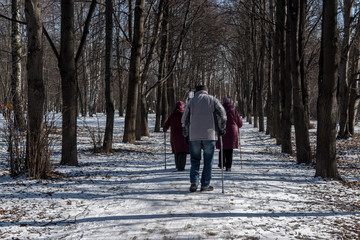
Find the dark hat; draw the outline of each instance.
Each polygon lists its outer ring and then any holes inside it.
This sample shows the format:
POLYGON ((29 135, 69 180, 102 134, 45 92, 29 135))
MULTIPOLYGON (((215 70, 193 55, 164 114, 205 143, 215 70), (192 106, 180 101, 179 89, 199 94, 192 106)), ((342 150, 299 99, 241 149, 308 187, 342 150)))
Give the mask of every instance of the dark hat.
POLYGON ((177 103, 176 101, 175 108, 184 108, 185 106, 184 102, 180 101, 178 101, 177 103))
POLYGON ((232 105, 233 104, 233 100, 231 98, 227 97, 223 99, 223 104, 228 104, 232 105))
POLYGON ((198 91, 204 90, 207 91, 207 87, 204 85, 197 85, 195 88, 196 93, 198 91))

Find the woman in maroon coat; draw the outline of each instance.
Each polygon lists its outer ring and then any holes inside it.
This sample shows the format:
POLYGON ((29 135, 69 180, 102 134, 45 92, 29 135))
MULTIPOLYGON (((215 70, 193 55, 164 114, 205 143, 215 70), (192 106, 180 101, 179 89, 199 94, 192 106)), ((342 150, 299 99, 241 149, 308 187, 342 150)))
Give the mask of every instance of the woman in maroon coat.
POLYGON ((164 124, 163 129, 164 133, 165 131, 166 133, 170 126, 171 128, 170 141, 172 149, 172 152, 175 156, 175 161, 176 169, 179 171, 183 171, 185 168, 187 155, 189 152, 189 147, 187 143, 185 141, 182 131, 181 119, 183 114, 185 105, 182 101, 178 101, 175 106, 174 112, 170 115, 164 124))
MULTIPOLYGON (((237 110, 233 106, 233 102, 231 98, 223 98, 223 105, 225 109, 227 116, 226 129, 226 133, 222 136, 223 144, 223 163, 221 166, 221 150, 219 153, 219 167, 224 166, 226 167, 226 171, 231 171, 233 155, 233 149, 238 148, 238 134, 239 128, 241 128, 243 124, 242 119, 239 114, 237 110)), ((216 144, 217 149, 221 148, 219 139, 216 144)))

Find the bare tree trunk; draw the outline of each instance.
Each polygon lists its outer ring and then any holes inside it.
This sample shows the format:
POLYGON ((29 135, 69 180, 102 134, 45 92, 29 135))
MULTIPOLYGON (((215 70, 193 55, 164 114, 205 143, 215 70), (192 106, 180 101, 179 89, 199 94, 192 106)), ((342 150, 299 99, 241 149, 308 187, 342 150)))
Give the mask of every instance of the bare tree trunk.
POLYGON ((360 100, 359 94, 360 96, 359 86, 357 85, 359 85, 358 81, 357 81, 353 83, 350 88, 351 90, 350 94, 349 113, 349 124, 348 122, 349 128, 348 126, 350 135, 354 135, 355 131, 356 117, 358 112, 360 100))
POLYGON ((155 25, 152 31, 153 35, 152 34, 152 39, 150 43, 149 48, 141 77, 141 82, 140 86, 139 95, 140 100, 138 106, 138 112, 139 116, 137 119, 137 128, 136 132, 137 140, 141 140, 141 136, 150 136, 149 131, 147 117, 148 112, 147 111, 147 104, 146 100, 147 96, 145 88, 145 82, 148 80, 149 72, 155 49, 159 36, 159 31, 161 23, 163 19, 164 4, 168 4, 166 0, 161 0, 158 6, 158 10, 155 25))
POLYGON ((274 132, 276 139, 276 144, 281 144, 282 135, 281 130, 281 110, 280 88, 280 84, 283 72, 283 67, 280 63, 284 53, 284 45, 285 13, 285 1, 276 1, 276 26, 274 38, 273 57, 274 61, 273 82, 273 88, 272 97, 274 116, 273 115, 274 122, 273 126, 274 128, 274 132))
POLYGON ((38 0, 29 0, 25 2, 25 9, 28 32, 28 45, 27 68, 28 90, 28 132, 27 141, 28 165, 29 173, 31 177, 40 178, 46 177, 46 171, 49 164, 46 160, 47 159, 44 155, 44 141, 42 138, 43 129, 44 125, 43 121, 45 98, 45 89, 43 79, 43 57, 42 34, 42 27, 40 1, 38 0))
POLYGON ((340 74, 339 75, 339 117, 340 115, 339 124, 340 127, 338 135, 339 138, 349 138, 349 131, 348 127, 349 119, 349 114, 350 92, 351 92, 349 84, 349 78, 348 74, 349 70, 350 41, 351 27, 353 17, 352 14, 353 0, 344 0, 343 8, 344 30, 342 42, 341 46, 341 50, 339 70, 340 74))
POLYGON ((161 119, 162 107, 162 95, 164 91, 164 84, 160 84, 157 88, 156 95, 156 102, 155 125, 154 132, 160 132, 161 119))
MULTIPOLYGON (((165 121, 167 116, 166 111, 167 113, 167 94, 166 83, 162 83, 158 88, 157 97, 158 102, 157 103, 156 115, 155 132, 160 131, 160 127, 162 126, 165 121)), ((164 17, 164 18, 162 22, 161 34, 162 32, 160 51, 159 72, 159 80, 163 78, 165 76, 167 63, 167 58, 166 60, 168 49, 168 21, 169 20, 164 17)))
POLYGON ((307 75, 307 70, 305 64, 305 43, 306 21, 306 17, 307 1, 303 0, 305 1, 300 1, 300 13, 299 34, 299 42, 298 40, 299 45, 300 69, 301 86, 302 90, 302 97, 304 109, 304 113, 305 121, 308 125, 308 128, 310 128, 310 110, 309 89, 309 83, 307 75))
POLYGON ((20 10, 18 0, 12 0, 12 17, 14 21, 11 22, 12 26, 12 67, 11 86, 11 90, 12 96, 11 101, 13 106, 14 116, 14 121, 15 127, 22 131, 26 131, 26 124, 24 114, 24 99, 22 93, 22 79, 21 74, 22 76, 21 59, 21 48, 20 23, 16 21, 20 21, 20 10))
POLYGON ((77 153, 77 134, 76 136, 77 128, 77 84, 75 64, 74 43, 74 0, 61 0, 61 47, 59 61, 59 66, 62 82, 63 112, 62 128, 63 132, 62 137, 62 155, 61 164, 63 165, 78 166, 77 153))
MULTIPOLYGON (((272 81, 273 75, 273 68, 274 64, 273 55, 273 51, 274 45, 273 47, 274 37, 274 25, 271 24, 269 27, 269 32, 267 41, 268 43, 268 74, 267 72, 268 80, 268 87, 267 100, 266 105, 267 105, 266 109, 267 123, 266 134, 268 134, 273 138, 275 137, 274 126, 274 113, 272 99, 272 95, 273 90, 272 87, 273 79, 272 81)), ((269 13, 270 21, 274 22, 274 7, 273 0, 269 0, 269 13)))
POLYGON ((257 56, 257 34, 255 20, 254 16, 252 16, 251 21, 251 38, 253 54, 252 59, 253 57, 253 64, 252 68, 253 72, 252 76, 253 84, 253 95, 252 99, 253 105, 252 104, 253 109, 254 121, 254 128, 258 128, 258 106, 257 108, 258 102, 258 88, 259 70, 257 64, 258 59, 257 56))
POLYGON ((350 90, 349 117, 349 121, 348 125, 349 133, 354 136, 355 122, 356 124, 356 118, 358 111, 359 107, 360 95, 359 83, 358 79, 360 79, 360 62, 359 58, 360 54, 360 47, 359 40, 355 40, 354 44, 351 46, 353 46, 352 57, 351 56, 352 62, 352 68, 351 66, 352 71, 350 72, 352 72, 350 80, 350 86, 351 92, 350 90))
POLYGON ((321 177, 327 179, 341 179, 337 169, 336 160, 336 133, 337 101, 336 97, 337 87, 338 70, 337 53, 338 49, 337 44, 337 14, 338 0, 323 0, 323 12, 322 33, 318 85, 319 93, 317 110, 318 114, 317 143, 317 157, 315 177, 321 177))
POLYGON ((116 42, 117 42, 116 47, 116 57, 117 73, 119 88, 119 97, 118 102, 119 100, 118 106, 119 116, 121 117, 123 116, 124 108, 124 101, 123 103, 124 95, 123 87, 124 89, 124 71, 121 65, 121 60, 120 42, 119 33, 115 34, 117 35, 116 42))
POLYGON ((293 13, 287 17, 290 25, 289 32, 291 41, 289 50, 290 52, 291 76, 293 84, 293 101, 294 123, 295 127, 296 147, 297 163, 302 163, 311 164, 311 153, 309 137, 308 124, 307 117, 306 119, 305 114, 302 96, 302 89, 300 71, 300 53, 302 53, 302 49, 298 49, 300 48, 299 40, 303 36, 299 36, 300 16, 300 2, 297 0, 288 0, 288 12, 293 13))
MULTIPOLYGON (((180 100, 176 94, 175 89, 174 74, 172 74, 167 82, 167 104, 168 106, 167 111, 167 115, 168 115, 172 112, 175 105, 176 101, 180 100)), ((167 69, 171 69, 173 55, 175 51, 173 41, 173 35, 171 23, 167 20, 168 44, 167 65, 167 69)), ((164 19, 169 19, 170 15, 170 13, 169 0, 167 0, 165 4, 164 19)), ((165 121, 168 118, 166 117, 165 121)))
MULTIPOLYGON (((291 129, 292 124, 291 120, 292 100, 292 89, 291 66, 291 39, 289 34, 286 34, 286 54, 285 52, 286 60, 285 62, 286 70, 281 80, 282 82, 282 99, 281 97, 282 105, 282 141, 281 139, 282 147, 282 152, 285 153, 292 154, 291 129)), ((286 25, 288 30, 290 28, 290 23, 287 17, 286 25)))
POLYGON ((134 34, 131 51, 131 55, 130 64, 128 96, 126 113, 125 120, 125 128, 124 133, 123 142, 135 143, 136 139, 136 118, 137 112, 138 96, 140 77, 141 58, 143 46, 144 34, 144 20, 145 0, 136 0, 135 10, 134 29, 134 34))
POLYGON ((113 133, 114 123, 114 115, 115 111, 113 98, 113 94, 112 67, 112 50, 113 28, 113 21, 112 17, 113 13, 113 4, 112 0, 106 0, 106 8, 105 12, 106 18, 106 36, 105 65, 105 88, 106 110, 106 125, 104 137, 103 148, 105 152, 111 152, 112 150, 113 133))
MULTIPOLYGON (((259 118, 259 129, 260 133, 265 131, 264 122, 264 114, 263 97, 263 92, 265 77, 265 71, 266 67, 265 62, 266 41, 265 30, 265 22, 261 22, 260 31, 261 43, 260 50, 259 63, 259 67, 258 71, 259 73, 258 79, 257 96, 257 110, 259 118)), ((265 3, 264 0, 262 0, 260 4, 261 6, 262 4, 262 9, 266 8, 265 7, 265 3)), ((264 10, 262 10, 260 14, 265 15, 264 10)))

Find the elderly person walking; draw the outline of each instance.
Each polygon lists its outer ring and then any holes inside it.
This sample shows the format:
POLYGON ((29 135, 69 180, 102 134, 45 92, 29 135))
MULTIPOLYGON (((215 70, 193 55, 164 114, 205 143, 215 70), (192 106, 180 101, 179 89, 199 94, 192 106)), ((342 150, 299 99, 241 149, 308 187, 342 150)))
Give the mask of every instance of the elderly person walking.
POLYGON ((182 134, 182 129, 181 120, 184 110, 185 105, 182 101, 178 101, 175 105, 175 108, 173 112, 168 118, 165 122, 163 128, 163 132, 167 132, 167 130, 171 127, 170 141, 172 149, 172 153, 174 154, 175 158, 175 165, 177 170, 180 171, 184 171, 185 169, 187 155, 189 152, 189 147, 187 143, 186 143, 183 135, 182 134))
MULTIPOLYGON (((242 119, 239 114, 237 110, 233 106, 233 100, 230 98, 223 98, 223 106, 225 109, 227 117, 226 128, 226 132, 222 138, 223 142, 223 163, 221 163, 221 155, 222 153, 220 149, 219 156, 219 168, 224 167, 226 168, 226 171, 231 171, 233 156, 233 149, 237 149, 239 145, 238 144, 238 134, 239 128, 241 128, 243 124, 242 119)), ((219 149, 221 148, 219 139, 216 144, 216 148, 219 149)))
POLYGON ((222 135, 225 133, 226 119, 226 113, 223 107, 215 97, 208 94, 206 86, 202 85, 196 86, 196 88, 194 97, 187 103, 182 119, 183 134, 189 142, 191 163, 190 176, 190 181, 191 185, 189 190, 192 192, 196 192, 199 182, 200 168, 201 154, 203 149, 204 164, 200 183, 201 183, 200 191, 212 191, 213 187, 210 184, 212 172, 212 166, 217 134, 222 135))

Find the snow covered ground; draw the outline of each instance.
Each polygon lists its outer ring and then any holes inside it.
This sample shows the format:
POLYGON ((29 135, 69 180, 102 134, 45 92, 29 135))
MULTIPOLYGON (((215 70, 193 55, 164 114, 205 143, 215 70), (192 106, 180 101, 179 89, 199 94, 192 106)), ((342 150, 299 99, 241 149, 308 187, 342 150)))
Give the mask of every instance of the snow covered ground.
MULTIPOLYGON (((222 193, 222 174, 218 166, 218 150, 215 155, 212 182, 213 192, 189 192, 189 155, 187 161, 186 170, 182 172, 175 172, 174 159, 167 141, 167 166, 165 170, 164 133, 153 133, 154 117, 152 114, 149 120, 152 137, 145 137, 135 145, 122 143, 124 118, 115 117, 114 154, 92 154, 90 150, 92 146, 89 130, 84 127, 84 122, 95 131, 100 126, 105 126, 105 116, 82 119, 79 117, 78 156, 80 167, 57 166, 60 160, 60 141, 55 146, 53 160, 56 165, 57 177, 43 181, 29 180, 22 177, 15 179, 10 178, 7 171, 6 148, 3 137, 0 143, 0 238, 5 239, 360 239, 360 190, 345 186, 339 181, 325 181, 314 178, 315 171, 313 167, 297 165, 293 157, 281 154, 279 146, 275 146, 275 141, 246 122, 241 130, 242 164, 239 151, 234 152, 234 163, 231 172, 224 172, 224 193, 222 193)), ((342 172, 342 176, 351 182, 360 181, 360 175, 348 175, 342 172)))

